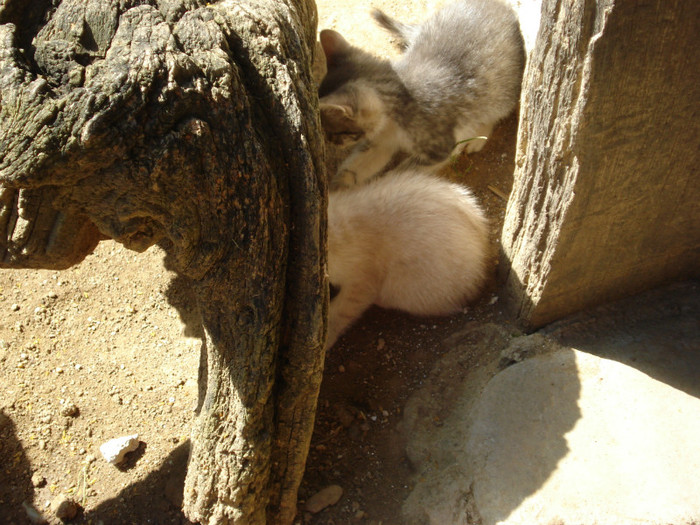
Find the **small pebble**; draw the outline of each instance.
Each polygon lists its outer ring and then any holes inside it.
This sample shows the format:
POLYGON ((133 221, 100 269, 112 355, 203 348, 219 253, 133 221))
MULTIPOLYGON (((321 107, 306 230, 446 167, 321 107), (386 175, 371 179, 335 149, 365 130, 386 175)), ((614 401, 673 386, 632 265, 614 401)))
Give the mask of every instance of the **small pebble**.
POLYGON ((30 504, 23 500, 22 505, 26 513, 29 520, 32 524, 39 525, 43 525, 48 523, 46 519, 42 515, 34 506, 30 504))
POLYGON ((17 304, 12 304, 10 308, 12 312, 13 311, 18 311, 20 308, 21 307, 17 304))
POLYGON ((305 510, 314 514, 319 512, 329 506, 336 504, 342 496, 344 490, 338 485, 330 485, 321 490, 308 499, 305 505, 305 510))
POLYGON ((74 518, 77 514, 79 506, 76 502, 64 494, 60 494, 51 502, 51 509, 55 516, 62 520, 69 520, 74 518))
POLYGON ((377 345, 377 350, 381 350, 380 351, 384 349, 386 344, 384 339, 379 337, 377 345))
POLYGON ((62 406, 61 411, 61 415, 68 417, 77 417, 79 414, 79 408, 73 402, 68 402, 62 406))
POLYGON ((336 409, 336 415, 338 419, 343 426, 347 428, 351 426, 355 419, 355 417, 346 407, 342 406, 338 406, 336 409))
POLYGON ((43 476, 37 472, 36 472, 32 475, 31 479, 31 482, 33 487, 42 487, 46 484, 46 480, 44 476, 43 476))

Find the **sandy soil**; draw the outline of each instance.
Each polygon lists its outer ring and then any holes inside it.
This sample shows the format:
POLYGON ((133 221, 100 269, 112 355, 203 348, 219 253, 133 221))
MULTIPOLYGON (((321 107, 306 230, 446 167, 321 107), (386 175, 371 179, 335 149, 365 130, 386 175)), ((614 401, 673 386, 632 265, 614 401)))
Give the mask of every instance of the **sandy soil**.
MULTIPOLYGON (((196 329, 185 327, 193 303, 187 291, 163 264, 164 253, 156 248, 137 255, 110 241, 104 242, 81 264, 64 272, 0 270, 0 523, 29 523, 25 506, 31 504, 53 523, 59 522, 49 507, 62 493, 80 503, 75 523, 187 523, 180 510, 190 427, 195 412, 200 341, 196 329), (109 438, 138 433, 141 446, 118 469, 102 460, 98 447, 109 438)), ((336 345, 328 357, 319 405, 318 419, 300 498, 299 522, 315 524, 400 523, 400 508, 412 485, 412 470, 404 455, 401 422, 404 401, 426 379, 432 364, 444 351, 440 343, 454 331, 474 321, 503 320, 493 282, 480 301, 463 313, 449 318, 421 319, 374 308, 336 345), (313 516, 303 511, 303 501, 328 484, 339 484, 345 492, 339 503, 313 516)), ((497 241, 512 180, 517 121, 515 114, 498 127, 482 152, 458 160, 444 174, 473 188, 491 218, 495 276, 497 241)), ((379 55, 392 52, 387 36, 373 26, 368 15, 369 0, 323 1, 319 1, 320 28, 333 27, 358 44, 369 43, 379 55)), ((387 1, 371 3, 406 21, 419 20, 439 2, 387 1)))

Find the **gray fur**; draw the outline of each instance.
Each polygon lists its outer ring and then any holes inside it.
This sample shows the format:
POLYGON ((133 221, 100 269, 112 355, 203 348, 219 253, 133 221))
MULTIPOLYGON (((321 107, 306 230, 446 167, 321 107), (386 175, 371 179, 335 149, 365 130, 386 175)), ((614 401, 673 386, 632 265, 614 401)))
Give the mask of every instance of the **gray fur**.
MULTIPOLYGON (((452 153, 462 149, 465 140, 490 133, 494 125, 517 106, 525 59, 523 42, 517 18, 511 8, 497 0, 463 0, 444 7, 420 25, 401 24, 379 11, 372 14, 378 23, 396 35, 404 52, 392 61, 382 60, 350 44, 334 31, 321 31, 321 40, 327 60, 328 72, 319 89, 322 115, 328 115, 340 106, 345 108, 345 116, 354 120, 352 133, 343 134, 344 124, 323 119, 326 134, 337 143, 360 142, 339 169, 331 187, 341 187, 363 182, 378 173, 399 150, 408 153, 416 164, 436 168, 446 162, 452 153)), ((467 151, 478 151, 483 145, 483 139, 466 143, 467 151)))
POLYGON ((405 50, 420 30, 420 25, 404 24, 390 17, 380 10, 375 8, 371 11, 371 15, 378 24, 393 34, 398 40, 397 44, 400 49, 405 50))

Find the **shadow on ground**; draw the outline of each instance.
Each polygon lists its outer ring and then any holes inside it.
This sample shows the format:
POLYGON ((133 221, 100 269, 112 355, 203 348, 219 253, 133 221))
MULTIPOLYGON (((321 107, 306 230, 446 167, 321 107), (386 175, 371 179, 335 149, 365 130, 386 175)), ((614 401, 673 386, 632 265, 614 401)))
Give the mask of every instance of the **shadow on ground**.
POLYGON ((611 303, 551 324, 540 332, 551 336, 564 345, 571 346, 598 356, 621 362, 675 388, 700 398, 700 304, 700 282, 689 281, 655 289, 636 296, 611 303))
POLYGON ((0 450, 3 457, 10 461, 10 465, 3 465, 0 469, 0 515, 3 523, 11 524, 15 523, 22 524, 27 522, 27 514, 24 508, 15 504, 17 500, 22 499, 25 504, 32 504, 34 496, 33 486, 31 480, 31 466, 24 450, 17 437, 14 422, 4 411, 0 410, 0 450))
POLYGON ((190 443, 187 441, 176 447, 163 463, 142 480, 126 487, 116 497, 104 502, 84 515, 85 522, 111 524, 124 523, 121 517, 127 515, 135 524, 161 524, 188 525, 192 523, 185 517, 180 509, 182 504, 183 493, 190 443))

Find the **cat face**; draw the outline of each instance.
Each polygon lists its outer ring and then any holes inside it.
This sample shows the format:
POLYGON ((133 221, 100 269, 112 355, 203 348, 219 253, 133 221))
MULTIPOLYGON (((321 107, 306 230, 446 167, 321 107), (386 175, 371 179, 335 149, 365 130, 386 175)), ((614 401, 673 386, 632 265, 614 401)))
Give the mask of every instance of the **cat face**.
POLYGON ((364 138, 371 138, 381 127, 387 116, 382 103, 375 89, 361 81, 354 81, 335 92, 320 99, 321 122, 328 141, 341 146, 347 146, 355 143, 364 138))
POLYGON ((365 134, 365 129, 357 122, 358 100, 355 90, 347 84, 353 75, 352 46, 338 32, 331 30, 323 30, 320 34, 320 42, 326 60, 327 72, 319 87, 321 121, 327 140, 332 143, 341 146, 349 146, 361 140, 365 134))
POLYGON ((377 68, 379 61, 374 57, 348 43, 338 32, 331 30, 323 30, 320 34, 320 42, 326 59, 327 73, 319 87, 321 122, 328 141, 341 146, 349 146, 372 134, 384 118, 384 108, 376 90, 366 72, 377 68))
POLYGON ((357 142, 363 138, 365 134, 365 130, 359 125, 355 117, 355 111, 350 105, 345 105, 321 102, 320 108, 321 114, 321 123, 327 140, 332 143, 341 146, 349 146, 357 142))

